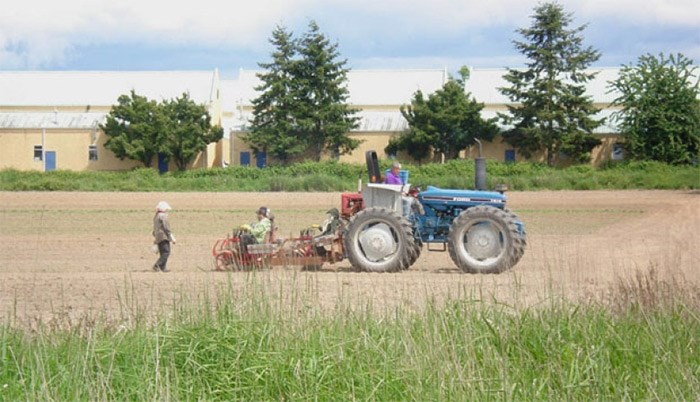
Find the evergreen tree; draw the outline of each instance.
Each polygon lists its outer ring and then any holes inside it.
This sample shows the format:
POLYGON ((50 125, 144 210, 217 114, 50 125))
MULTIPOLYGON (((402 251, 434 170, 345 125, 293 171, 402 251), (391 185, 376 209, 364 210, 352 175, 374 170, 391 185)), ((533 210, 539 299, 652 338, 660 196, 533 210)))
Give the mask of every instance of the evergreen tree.
POLYGON ((298 62, 295 58, 297 53, 296 46, 291 33, 281 26, 277 26, 272 35, 270 42, 275 48, 272 54, 272 62, 257 64, 265 71, 257 75, 263 83, 255 88, 260 94, 253 102, 253 119, 250 133, 242 138, 256 152, 262 151, 268 153, 284 164, 291 158, 305 151, 307 146, 299 131, 296 92, 296 88, 299 84, 295 67, 298 62))
POLYGON ((390 154, 403 149, 413 158, 420 161, 429 156, 431 150, 437 153, 444 154, 447 159, 456 159, 460 151, 475 143, 474 138, 490 140, 499 132, 494 119, 488 120, 482 119, 481 114, 484 104, 478 102, 468 93, 464 89, 464 81, 468 75, 465 70, 461 70, 462 79, 450 79, 439 89, 425 99, 421 91, 415 93, 410 105, 401 107, 400 111, 409 124, 409 129, 398 137, 391 140, 385 151, 390 154))
POLYGON ((691 60, 680 54, 666 58, 662 53, 658 58, 648 54, 639 57, 636 65, 623 66, 618 79, 611 83, 611 89, 617 90, 621 94, 612 104, 623 108, 615 117, 620 121, 620 132, 626 143, 626 150, 633 159, 642 159, 655 160, 673 164, 697 162, 700 150, 700 96, 699 79, 691 60))
POLYGON ((316 161, 320 160, 323 153, 327 151, 335 156, 347 153, 358 147, 360 142, 349 137, 348 132, 357 127, 359 119, 353 115, 359 111, 351 108, 346 104, 349 94, 346 84, 348 71, 345 67, 347 60, 338 61, 339 53, 337 44, 332 44, 321 32, 316 22, 310 21, 309 30, 302 38, 298 47, 300 58, 295 71, 298 82, 297 93, 299 105, 298 121, 300 130, 316 161))
POLYGON ((180 171, 185 170, 188 164, 201 152, 205 150, 208 144, 219 141, 223 136, 223 129, 219 126, 212 126, 210 116, 205 106, 196 104, 186 92, 180 97, 163 103, 163 108, 167 124, 163 133, 165 137, 161 143, 161 151, 169 160, 173 160, 180 171))
POLYGON ((162 139, 161 133, 165 126, 165 119, 160 106, 156 102, 136 94, 133 89, 129 95, 121 95, 118 99, 118 104, 113 106, 106 118, 106 122, 99 126, 106 136, 105 148, 111 151, 122 160, 126 158, 142 162, 147 167, 152 167, 153 158, 158 154, 161 147, 162 139))
POLYGON ((508 106, 509 114, 501 114, 504 124, 513 128, 503 133, 504 140, 515 147, 527 157, 531 157, 535 152, 545 150, 548 166, 555 163, 559 152, 565 153, 579 163, 590 161, 590 151, 601 143, 591 132, 603 123, 602 119, 597 120, 590 117, 601 110, 594 107, 591 97, 585 95, 585 84, 595 77, 595 73, 585 72, 586 67, 600 58, 599 52, 590 47, 583 48, 581 33, 586 26, 569 29, 572 19, 571 14, 565 13, 562 6, 556 3, 546 3, 536 7, 531 27, 517 30, 526 41, 513 41, 515 47, 529 59, 526 69, 509 69, 504 78, 510 83, 509 87, 498 89, 516 104, 508 106))

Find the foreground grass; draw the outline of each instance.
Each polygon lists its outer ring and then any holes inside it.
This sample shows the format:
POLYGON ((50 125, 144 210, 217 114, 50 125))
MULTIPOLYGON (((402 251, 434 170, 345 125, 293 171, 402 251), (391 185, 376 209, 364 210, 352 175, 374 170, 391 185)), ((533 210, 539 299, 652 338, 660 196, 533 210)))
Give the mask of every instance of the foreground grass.
MULTIPOLYGON (((43 172, 23 172, 15 170, 0 170, 0 191, 348 191, 357 189, 358 178, 366 182, 366 169, 364 165, 329 162, 312 163, 308 162, 284 167, 270 167, 263 169, 244 167, 231 167, 224 169, 200 169, 159 175, 155 169, 138 169, 126 172, 75 172, 65 171, 43 172)), ((672 166, 654 162, 633 162, 609 165, 598 169, 585 165, 559 169, 532 163, 502 163, 488 160, 487 187, 492 188, 502 183, 512 190, 584 190, 609 189, 700 189, 700 169, 696 166, 672 166)), ((423 188, 429 185, 446 188, 474 188, 474 166, 472 160, 454 160, 444 164, 430 164, 418 166, 404 166, 410 173, 410 183, 423 188)))
POLYGON ((455 299, 442 306, 430 305, 420 313, 401 307, 381 315, 339 302, 333 314, 320 313, 307 305, 312 300, 299 296, 287 307, 257 289, 253 278, 248 290, 237 294, 228 289, 218 294, 219 306, 206 302, 177 304, 169 314, 153 325, 139 320, 128 328, 88 324, 60 331, 46 329, 28 333, 7 326, 0 328, 0 400, 461 400, 694 400, 700 393, 700 322, 698 305, 636 297, 628 285, 621 292, 630 303, 613 310, 600 305, 575 306, 557 302, 543 308, 515 311, 509 307, 455 299))

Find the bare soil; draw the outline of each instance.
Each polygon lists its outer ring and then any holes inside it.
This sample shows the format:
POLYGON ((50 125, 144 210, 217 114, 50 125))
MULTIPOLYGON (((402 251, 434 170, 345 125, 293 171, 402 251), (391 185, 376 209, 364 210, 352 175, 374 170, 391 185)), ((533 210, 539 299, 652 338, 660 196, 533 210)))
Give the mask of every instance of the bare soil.
POLYGON ((688 191, 509 192, 509 207, 525 221, 529 245, 521 262, 510 271, 499 275, 471 275, 459 273, 446 252, 423 250, 421 257, 409 271, 392 274, 357 273, 345 262, 325 266, 321 272, 303 272, 294 267, 277 267, 265 271, 224 273, 213 271, 212 244, 234 227, 253 220, 256 208, 264 204, 272 209, 281 235, 290 237, 309 225, 322 222, 326 210, 339 204, 339 193, 128 193, 0 192, 0 321, 22 326, 56 322, 69 326, 91 317, 124 320, 138 312, 167 310, 182 300, 196 300, 214 295, 223 287, 235 292, 249 291, 252 283, 284 304, 303 299, 308 307, 331 311, 339 304, 390 310, 398 304, 421 310, 428 302, 440 302, 446 299, 489 300, 516 306, 531 306, 562 298, 574 302, 603 297, 621 281, 652 269, 661 280, 670 279, 694 287, 700 286, 700 193, 688 191), (150 271, 156 256, 150 252, 152 217, 156 203, 164 199, 174 207, 169 219, 179 242, 174 246, 167 274, 150 271))

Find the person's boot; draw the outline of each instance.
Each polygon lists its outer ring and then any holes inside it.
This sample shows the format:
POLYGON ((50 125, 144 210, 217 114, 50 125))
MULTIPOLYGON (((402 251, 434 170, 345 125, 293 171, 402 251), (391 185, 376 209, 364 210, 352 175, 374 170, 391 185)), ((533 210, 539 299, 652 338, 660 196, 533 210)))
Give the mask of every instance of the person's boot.
POLYGON ((152 268, 154 270, 152 271, 158 272, 160 271, 160 267, 159 269, 158 265, 154 264, 152 268))

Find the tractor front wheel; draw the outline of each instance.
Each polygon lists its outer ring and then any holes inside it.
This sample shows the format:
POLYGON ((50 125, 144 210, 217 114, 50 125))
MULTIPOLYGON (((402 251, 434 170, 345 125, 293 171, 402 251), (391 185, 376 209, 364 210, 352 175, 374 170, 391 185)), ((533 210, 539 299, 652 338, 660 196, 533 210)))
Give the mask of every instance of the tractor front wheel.
POLYGON ((448 247, 450 256, 455 264, 465 273, 484 273, 488 274, 504 272, 514 266, 522 257, 526 243, 526 237, 524 229, 517 216, 508 210, 502 210, 494 207, 482 205, 470 208, 464 211, 455 219, 450 228, 448 239, 448 247))

